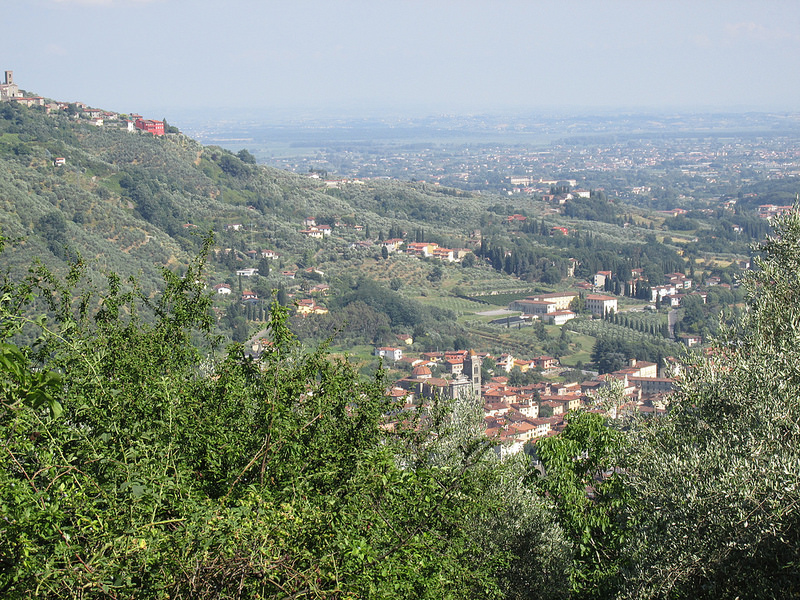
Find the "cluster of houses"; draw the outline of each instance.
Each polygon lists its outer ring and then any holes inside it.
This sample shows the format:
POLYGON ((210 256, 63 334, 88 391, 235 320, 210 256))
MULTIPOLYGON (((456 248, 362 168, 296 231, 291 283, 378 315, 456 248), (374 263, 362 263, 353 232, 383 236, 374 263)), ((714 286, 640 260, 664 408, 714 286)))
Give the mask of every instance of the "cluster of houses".
MULTIPOLYGON (((662 303, 666 303, 671 307, 676 307, 680 306, 683 299, 687 294, 688 290, 692 289, 693 281, 681 273, 673 273, 665 275, 665 284, 660 286, 655 286, 651 288, 651 302, 659 301, 662 303)), ((701 297, 704 304, 706 300, 706 294, 698 291, 693 293, 701 297)))
POLYGON ((317 224, 316 217, 307 217, 304 222, 305 229, 300 230, 300 233, 310 238, 317 239, 321 239, 328 237, 332 234, 332 226, 325 224, 317 224))
POLYGON ((591 194, 589 190, 581 189, 575 189, 578 181, 574 179, 562 180, 550 180, 529 176, 511 176, 508 181, 511 194, 526 194, 528 195, 539 194, 545 202, 557 205, 565 204, 569 200, 576 198, 590 198, 591 194), (553 194, 549 192, 554 189, 562 189, 567 188, 570 190, 553 194))
MULTIPOLYGON (((650 302, 657 302, 666 303, 672 307, 680 306, 682 300, 693 287, 693 280, 689 278, 683 273, 677 272, 664 275, 664 285, 651 286, 650 291, 650 302)), ((594 289, 605 288, 607 283, 612 280, 612 271, 598 271, 593 278, 594 289)), ((631 270, 631 279, 625 283, 629 289, 635 290, 639 284, 644 283, 643 269, 637 268, 631 270)), ((701 297, 705 303, 706 294, 700 292, 693 292, 701 297)), ((616 312, 616 305, 612 308, 616 312)), ((600 314, 593 311, 592 309, 593 314, 600 314)))
MULTIPOLYGON (((557 325, 563 325, 578 315, 568 308, 578 295, 574 292, 558 292, 534 295, 511 302, 508 306, 509 311, 520 311, 520 315, 501 318, 490 323, 498 325, 517 326, 530 324, 532 320, 538 319, 545 323, 557 325)), ((693 290, 693 281, 684 274, 676 272, 665 275, 665 285, 651 287, 651 302, 658 302, 673 308, 680 307, 685 296, 696 296, 706 303, 707 295, 704 291, 693 290)), ((618 301, 616 296, 593 293, 588 293, 583 297, 585 309, 594 316, 601 317, 618 312, 618 301)), ((688 347, 698 346, 703 342, 699 335, 681 334, 676 339, 688 347)), ((611 271, 601 271, 595 274, 592 289, 602 288, 606 280, 612 277, 611 271)), ((709 277, 706 282, 707 286, 723 285, 717 277, 709 277)), ((633 283, 642 278, 641 269, 633 269, 633 283)))
MULTIPOLYGON (((561 292, 557 293, 541 294, 510 302, 509 310, 520 311, 524 316, 538 318, 547 323, 561 325, 578 316, 568 308, 578 294, 573 292, 561 292)), ((665 274, 665 285, 651 287, 651 302, 662 301, 673 307, 679 307, 682 300, 693 286, 692 280, 682 273, 665 274)), ((601 317, 618 312, 618 300, 616 296, 596 293, 589 293, 584 296, 585 309, 593 315, 601 317)), ((593 286, 586 286, 591 289, 603 289, 612 276, 611 271, 598 271, 593 278, 593 286)), ((632 278, 627 284, 633 286, 644 280, 641 269, 632 269, 632 278)), ((706 294, 699 292, 692 292, 703 299, 705 304, 706 294)))
POLYGON ((520 452, 528 442, 560 433, 565 426, 564 416, 571 410, 596 410, 607 413, 613 418, 640 413, 654 414, 663 412, 673 387, 674 377, 679 368, 676 360, 668 359, 659 371, 658 364, 631 359, 625 368, 578 383, 543 382, 519 386, 510 385, 507 375, 494 376, 488 381, 481 381, 481 366, 487 358, 494 363, 493 372, 509 372, 517 366, 523 371, 535 368, 551 372, 560 368, 558 360, 552 357, 544 356, 525 361, 506 354, 497 357, 473 351, 427 352, 414 357, 405 356, 401 347, 380 347, 375 349, 375 355, 393 361, 407 364, 411 369, 410 374, 394 382, 386 393, 407 411, 425 410, 434 398, 463 399, 476 402, 483 406, 485 434, 500 441, 498 448, 503 455, 520 452), (623 391, 623 402, 612 407, 599 406, 598 391, 615 379, 623 391))
POLYGON ((483 389, 484 422, 485 434, 500 441, 499 451, 504 454, 512 454, 523 451, 525 444, 560 433, 566 425, 565 416, 571 410, 592 410, 604 413, 613 418, 640 413, 647 414, 662 413, 665 409, 667 395, 671 392, 674 379, 651 376, 649 372, 655 369, 654 363, 637 363, 633 361, 629 368, 580 383, 556 383, 544 382, 522 386, 510 386, 506 377, 494 377, 483 389), (598 391, 614 379, 621 381, 624 391, 624 400, 620 405, 602 406, 598 399, 598 391))
POLYGON ((437 397, 454 399, 459 398, 481 398, 481 372, 482 360, 486 355, 470 351, 438 352, 424 353, 418 358, 403 358, 401 349, 384 347, 376 349, 376 355, 388 358, 396 357, 398 362, 404 360, 412 369, 410 375, 397 380, 388 392, 393 397, 402 401, 407 408, 415 408, 418 403, 426 403, 437 397), (434 376, 433 369, 442 370, 442 376, 434 376))
MULTIPOLYGON (((330 285, 325 283, 316 283, 305 290, 312 297, 294 300, 296 314, 301 316, 318 315, 328 314, 329 310, 317 301, 316 297, 327 295, 330 290, 330 285)), ((231 248, 217 249, 217 253, 234 254, 238 260, 248 259, 253 260, 264 259, 274 261, 281 259, 281 254, 274 250, 268 249, 241 251, 231 248)), ((240 296, 240 302, 244 304, 259 303, 263 301, 256 292, 248 289, 243 289, 240 296)), ((243 267, 235 271, 235 275, 240 281, 254 277, 260 273, 258 267, 243 267)), ((233 287, 227 283, 218 283, 212 287, 217 295, 228 296, 233 293, 233 287)), ((240 223, 232 223, 224 226, 226 231, 242 231, 246 228, 240 223)), ((317 268, 311 267, 305 269, 305 273, 315 276, 324 277, 325 273, 317 268)), ((295 279, 297 275, 297 270, 285 270, 280 272, 281 276, 287 279, 295 279)), ((311 227, 317 227, 313 219, 307 219, 305 223, 311 227)), ((289 293, 288 297, 293 299, 293 294, 289 293)), ((191 223, 183 226, 190 227, 191 223)))
MULTIPOLYGON (((546 323, 561 325, 578 315, 566 308, 578 294, 566 292, 562 293, 542 294, 515 301, 509 304, 509 310, 521 311, 522 315, 513 318, 517 322, 524 323, 537 318, 546 323)), ((706 292, 694 289, 693 281, 684 274, 678 272, 666 274, 664 285, 652 287, 650 301, 674 308, 680 307, 687 296, 698 297, 705 305, 707 298, 706 292)), ((601 317, 618 312, 617 297, 609 295, 589 293, 584 296, 585 307, 592 315, 601 317)), ((694 334, 681 334, 675 339, 690 348, 702 344, 702 337, 694 334)), ((606 279, 610 279, 613 274, 609 271, 601 271, 595 274, 592 289, 602 288, 606 279)), ((633 269, 630 285, 635 285, 637 281, 643 280, 642 269, 633 269)), ((710 287, 717 285, 729 287, 720 282, 720 278, 712 276, 706 279, 706 285, 710 287)), ((739 265, 743 268, 749 268, 749 261, 745 261, 739 265)), ((492 324, 504 324, 504 319, 498 319, 492 324)))
POLYGON ((757 216, 763 219, 768 219, 773 217, 780 216, 793 210, 794 206, 778 206, 770 204, 760 205, 757 210, 757 216))
MULTIPOLYGON (((299 299, 295 301, 296 310, 296 314, 303 316, 328 314, 328 309, 317 302, 313 296, 323 295, 327 295, 330 289, 330 285, 323 283, 319 283, 312 286, 308 289, 308 293, 312 296, 311 298, 299 299)), ((257 303, 262 302, 257 293, 249 289, 243 289, 240 296, 240 302, 244 304, 257 303)), ((231 285, 227 283, 219 283, 213 286, 213 289, 217 295, 228 296, 233 293, 233 289, 231 285)), ((235 271, 238 278, 251 278, 258 274, 258 268, 245 268, 235 271)), ((296 271, 283 271, 282 275, 289 278, 295 279, 296 271)), ((322 274, 323 273, 311 267, 305 271, 322 274)))
MULTIPOLYGON (((117 121, 129 131, 139 130, 160 136, 165 134, 163 121, 145 119, 139 114, 130 114, 127 118, 123 118, 117 113, 89 107, 81 102, 72 103, 59 101, 51 101, 39 96, 25 96, 13 79, 13 71, 4 71, 4 83, 0 84, 0 101, 10 101, 27 106, 42 106, 48 114, 55 111, 67 111, 72 106, 78 109, 89 122, 96 126, 102 126, 108 121, 117 121)), ((55 166, 61 166, 65 164, 65 158, 57 158, 55 166)))
MULTIPOLYGON (((435 243, 429 242, 407 242, 402 238, 385 239, 376 243, 389 254, 400 252, 421 258, 432 258, 455 263, 461 262, 466 255, 473 251, 467 248, 457 248, 453 249, 442 247, 435 243)), ((323 239, 332 236, 333 227, 326 224, 319 224, 316 217, 306 217, 300 233, 312 239, 323 239)), ((372 248, 376 244, 371 240, 366 240, 351 243, 351 249, 359 249, 372 248)), ((354 231, 364 231, 364 226, 354 225, 354 231)), ((338 227, 345 226, 338 222, 333 225, 338 227)))
MULTIPOLYGON (((422 258, 432 258, 441 260, 445 262, 461 262, 465 256, 473 251, 465 248, 452 249, 441 247, 438 244, 426 242, 411 242, 405 244, 405 252, 406 254, 422 258)), ((396 244, 395 250, 388 250, 391 252, 400 249, 400 244, 396 244)), ((402 240, 388 240, 398 242, 402 243, 402 240)))
POLYGON ((351 228, 358 233, 364 231, 365 226, 357 224, 349 224, 339 220, 335 220, 332 226, 327 224, 319 223, 317 217, 305 217, 303 224, 304 229, 300 229, 300 233, 310 238, 321 239, 330 236, 334 228, 351 228))

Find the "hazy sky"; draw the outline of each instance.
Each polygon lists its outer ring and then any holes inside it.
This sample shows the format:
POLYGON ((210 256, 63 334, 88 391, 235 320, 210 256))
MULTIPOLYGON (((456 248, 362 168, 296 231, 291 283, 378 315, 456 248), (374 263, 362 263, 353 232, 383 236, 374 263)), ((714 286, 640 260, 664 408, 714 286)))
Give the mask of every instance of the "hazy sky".
POLYGON ((333 114, 344 110, 431 113, 604 109, 798 110, 800 98, 800 1, 741 1, 723 0, 661 1, 414 0, 0 0, 4 25, 0 43, 0 70, 12 69, 21 88, 60 100, 79 100, 100 108, 160 117, 200 108, 321 109, 333 114))

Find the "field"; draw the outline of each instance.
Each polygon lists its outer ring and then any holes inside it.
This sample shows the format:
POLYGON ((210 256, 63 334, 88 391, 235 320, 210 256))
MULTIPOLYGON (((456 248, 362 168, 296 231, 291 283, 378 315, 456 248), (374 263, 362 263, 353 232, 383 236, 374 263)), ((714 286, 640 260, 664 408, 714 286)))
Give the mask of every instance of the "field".
POLYGON ((573 367, 579 362, 585 364, 591 362, 591 352, 596 339, 592 336, 575 332, 570 332, 570 338, 575 347, 575 352, 561 357, 560 362, 565 366, 573 367))
POLYGON ((425 304, 439 308, 454 311, 459 317, 467 315, 475 315, 476 313, 492 309, 493 307, 484 303, 460 297, 452 296, 417 296, 415 299, 425 304))

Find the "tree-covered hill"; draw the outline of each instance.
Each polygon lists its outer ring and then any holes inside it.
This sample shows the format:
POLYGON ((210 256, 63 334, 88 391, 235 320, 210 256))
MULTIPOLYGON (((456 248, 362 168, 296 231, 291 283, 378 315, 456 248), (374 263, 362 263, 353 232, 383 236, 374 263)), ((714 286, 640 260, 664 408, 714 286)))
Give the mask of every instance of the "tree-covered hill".
MULTIPOLYGON (((210 232, 216 244, 205 269, 209 285, 227 281, 240 294, 244 287, 256 289, 261 298, 257 310, 230 302, 219 309, 221 329, 240 341, 257 330, 273 289, 303 292, 304 282, 319 283, 318 275, 301 271, 304 281, 281 278, 281 272, 318 267, 330 279, 354 275, 363 260, 364 248, 353 250, 353 244, 410 233, 453 246, 463 246, 467 233, 479 226, 482 211, 479 197, 451 190, 387 181, 357 182, 329 189, 323 181, 257 165, 246 149, 235 154, 218 147, 206 147, 179 133, 157 136, 124 127, 121 121, 108 121, 100 128, 72 113, 6 103, 0 106, 0 233, 10 239, 1 262, 14 281, 23 278, 34 257, 55 272, 65 273, 70 262, 80 256, 87 266, 87 281, 98 284, 107 272, 119 273, 124 283, 134 276, 142 289, 152 294, 159 286, 163 266, 177 272, 197 252, 210 232), (335 235, 323 241, 302 234, 306 217, 314 217, 322 224, 336 225, 335 235), (260 277, 242 282, 235 271, 262 266, 260 277), (268 249, 281 255, 279 262, 258 261, 261 251, 268 249)), ((437 328, 436 317, 428 319, 431 328, 437 328)), ((440 326, 452 328, 452 317, 440 326)))
POLYGON ((204 232, 245 218, 249 204, 270 208, 273 228, 283 221, 277 218, 295 210, 304 211, 302 179, 275 171, 264 172, 219 149, 207 149, 181 134, 158 137, 113 126, 96 127, 63 114, 50 114, 8 103, 0 110, 0 188, 2 195, 0 218, 5 236, 25 239, 20 249, 23 260, 36 255, 51 266, 77 252, 96 268, 105 268, 126 275, 139 273, 142 285, 155 285, 158 278, 157 266, 184 263, 199 247, 200 238, 194 232, 204 232), (53 166, 57 156, 65 158, 64 166, 53 166))
POLYGON ((141 273, 143 285, 155 285, 158 265, 182 263, 200 247, 200 233, 225 231, 225 225, 241 223, 252 233, 250 241, 256 248, 270 245, 300 253, 306 247, 315 247, 298 232, 305 216, 316 216, 326 220, 343 218, 387 233, 393 222, 406 229, 420 223, 435 223, 439 234, 478 225, 478 204, 472 199, 416 186, 385 182, 327 191, 321 182, 269 168, 256 166, 246 151, 235 154, 217 147, 205 147, 180 133, 158 137, 138 131, 131 132, 110 122, 100 128, 62 113, 45 114, 43 110, 5 103, 0 110, 0 221, 5 236, 26 240, 20 249, 24 258, 39 255, 46 264, 55 265, 78 252, 95 268, 105 268, 125 274, 141 273), (63 166, 53 165, 58 157, 66 159, 63 166))

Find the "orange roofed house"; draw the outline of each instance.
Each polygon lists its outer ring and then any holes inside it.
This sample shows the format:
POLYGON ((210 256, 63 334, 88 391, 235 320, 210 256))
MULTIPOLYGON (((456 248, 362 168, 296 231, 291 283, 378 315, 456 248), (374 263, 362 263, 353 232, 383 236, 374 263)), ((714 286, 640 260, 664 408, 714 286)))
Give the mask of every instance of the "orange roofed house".
POLYGON ((306 315, 315 314, 319 315, 328 313, 328 309, 318 304, 312 299, 301 299, 296 302, 297 307, 296 311, 298 315, 306 315))

